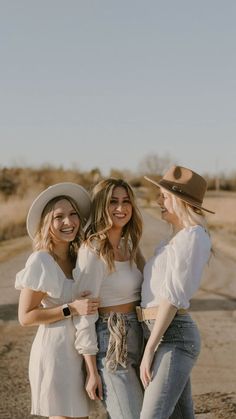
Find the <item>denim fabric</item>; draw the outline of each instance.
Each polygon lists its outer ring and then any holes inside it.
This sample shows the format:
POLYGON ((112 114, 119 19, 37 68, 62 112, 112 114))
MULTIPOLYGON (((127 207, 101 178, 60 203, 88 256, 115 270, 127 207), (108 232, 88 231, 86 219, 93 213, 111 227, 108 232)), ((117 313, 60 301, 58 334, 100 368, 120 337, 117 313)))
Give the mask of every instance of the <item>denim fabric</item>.
POLYGON ((139 419, 143 398, 143 392, 142 385, 139 378, 139 366, 143 349, 143 336, 141 324, 137 320, 136 313, 128 313, 124 315, 126 327, 128 353, 127 368, 124 368, 119 365, 114 373, 107 371, 105 364, 105 358, 109 340, 109 332, 107 326, 107 317, 101 316, 97 323, 97 331, 99 351, 97 355, 97 366, 103 382, 103 391, 104 403, 108 413, 108 417, 112 419, 139 419))
MULTIPOLYGON (((153 376, 152 380, 145 391, 143 405, 141 415, 141 419, 193 419, 194 415, 193 404, 191 392, 190 374, 200 352, 200 337, 198 329, 196 325, 188 314, 184 315, 177 315, 173 320, 165 333, 155 354, 152 366, 153 376)), ((147 340, 154 324, 154 319, 143 323, 144 335, 147 340)))

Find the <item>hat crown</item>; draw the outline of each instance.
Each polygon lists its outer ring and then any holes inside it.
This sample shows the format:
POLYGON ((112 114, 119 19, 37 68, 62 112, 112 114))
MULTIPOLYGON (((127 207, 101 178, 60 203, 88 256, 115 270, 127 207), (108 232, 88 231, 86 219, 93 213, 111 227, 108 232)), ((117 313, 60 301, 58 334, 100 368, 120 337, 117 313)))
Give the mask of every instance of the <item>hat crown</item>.
POLYGON ((179 193, 180 197, 182 195, 189 198, 197 203, 202 204, 203 200, 207 187, 207 183, 205 179, 201 176, 190 169, 184 167, 178 166, 172 166, 165 174, 159 183, 161 187, 162 186, 170 190, 171 191, 179 193))

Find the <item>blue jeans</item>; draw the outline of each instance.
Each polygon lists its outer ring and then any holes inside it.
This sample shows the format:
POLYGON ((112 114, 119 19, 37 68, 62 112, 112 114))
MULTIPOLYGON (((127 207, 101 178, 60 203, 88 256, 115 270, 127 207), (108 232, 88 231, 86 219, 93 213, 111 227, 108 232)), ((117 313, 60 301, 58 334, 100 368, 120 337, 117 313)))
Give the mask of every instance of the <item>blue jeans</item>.
POLYGON ((141 325, 138 321, 135 313, 128 313, 124 315, 127 337, 127 348, 128 350, 127 365, 126 369, 118 365, 116 372, 109 372, 105 365, 105 360, 110 334, 107 325, 107 316, 100 316, 97 322, 97 331, 99 351, 97 355, 97 367, 102 379, 103 387, 103 395, 104 403, 108 413, 108 417, 112 419, 139 419, 143 400, 143 391, 141 382, 139 378, 139 366, 143 349, 143 334, 141 325))
MULTIPOLYGON (((194 419, 194 413, 190 380, 190 374, 200 352, 200 337, 198 329, 196 325, 190 316, 186 315, 176 315, 165 333, 155 354, 152 366, 153 377, 145 391, 142 410, 140 419, 194 419)), ((143 322, 144 335, 147 340, 149 336, 155 321, 151 320, 143 322)))

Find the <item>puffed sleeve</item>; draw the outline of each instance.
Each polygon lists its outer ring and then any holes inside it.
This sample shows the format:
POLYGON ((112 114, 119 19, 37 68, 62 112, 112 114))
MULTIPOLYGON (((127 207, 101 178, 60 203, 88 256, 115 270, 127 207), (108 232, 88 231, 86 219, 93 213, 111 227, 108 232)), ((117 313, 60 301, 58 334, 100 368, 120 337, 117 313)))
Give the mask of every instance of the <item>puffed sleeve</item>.
POLYGON ((15 287, 16 289, 21 290, 25 288, 31 289, 35 291, 41 291, 47 293, 50 297, 55 298, 59 298, 61 294, 63 285, 61 280, 59 281, 57 273, 56 265, 52 257, 46 252, 33 252, 29 257, 26 263, 25 268, 20 271, 16 274, 15 287))
POLYGON ((208 234, 201 225, 182 229, 166 247, 167 255, 167 265, 164 280, 161 289, 161 297, 168 299, 176 308, 189 308, 189 300, 190 300, 199 287, 204 268, 210 256, 211 242, 208 234))
MULTIPOLYGON (((76 266, 73 273, 74 278, 77 283, 77 289, 79 293, 88 289, 93 297, 99 297, 102 283, 106 275, 106 270, 104 262, 97 256, 96 252, 87 246, 83 245, 79 250, 76 266)), ((98 318, 98 314, 94 315, 78 316, 72 317, 76 330, 75 347, 80 354, 96 354, 98 350, 97 343, 97 338, 95 324, 98 318)))

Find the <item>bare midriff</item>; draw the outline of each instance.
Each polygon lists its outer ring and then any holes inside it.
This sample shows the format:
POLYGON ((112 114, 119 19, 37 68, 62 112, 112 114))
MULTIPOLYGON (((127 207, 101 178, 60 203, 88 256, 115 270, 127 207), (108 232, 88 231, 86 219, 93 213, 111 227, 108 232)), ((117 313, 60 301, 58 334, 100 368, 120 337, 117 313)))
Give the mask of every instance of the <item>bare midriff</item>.
POLYGON ((100 314, 104 314, 112 312, 127 313, 131 312, 135 312, 135 308, 138 304, 139 306, 140 301, 136 301, 134 302, 127 303, 125 304, 112 306, 104 307, 99 307, 99 312, 100 314))

